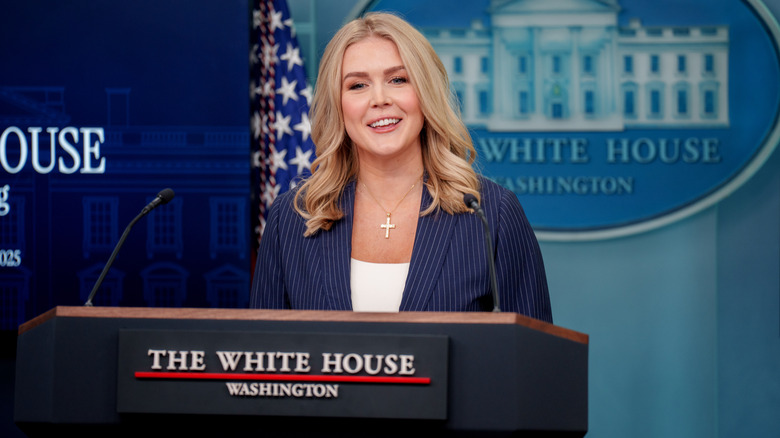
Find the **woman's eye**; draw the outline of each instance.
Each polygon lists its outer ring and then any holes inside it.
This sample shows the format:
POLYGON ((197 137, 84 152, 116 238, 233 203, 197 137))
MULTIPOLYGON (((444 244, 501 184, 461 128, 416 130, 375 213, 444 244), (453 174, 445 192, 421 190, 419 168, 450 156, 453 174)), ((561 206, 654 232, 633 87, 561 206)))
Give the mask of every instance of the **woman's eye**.
POLYGON ((407 79, 404 77, 395 77, 391 79, 391 83, 396 84, 403 84, 407 82, 407 79))
POLYGON ((357 90, 361 89, 365 87, 365 84, 361 83, 355 83, 350 85, 349 85, 348 89, 351 90, 357 90))

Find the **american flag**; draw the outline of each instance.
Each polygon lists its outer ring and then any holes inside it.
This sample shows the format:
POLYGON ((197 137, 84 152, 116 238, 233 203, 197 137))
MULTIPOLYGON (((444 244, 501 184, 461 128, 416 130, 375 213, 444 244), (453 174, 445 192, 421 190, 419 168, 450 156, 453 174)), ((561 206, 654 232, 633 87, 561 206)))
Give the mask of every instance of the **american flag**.
POLYGON ((250 58, 251 78, 250 89, 252 145, 252 190, 254 241, 254 255, 265 224, 266 215, 271 204, 277 196, 293 187, 300 177, 309 175, 314 157, 314 146, 311 140, 311 129, 308 113, 312 97, 312 87, 308 84, 301 54, 290 13, 285 0, 254 0, 250 58))

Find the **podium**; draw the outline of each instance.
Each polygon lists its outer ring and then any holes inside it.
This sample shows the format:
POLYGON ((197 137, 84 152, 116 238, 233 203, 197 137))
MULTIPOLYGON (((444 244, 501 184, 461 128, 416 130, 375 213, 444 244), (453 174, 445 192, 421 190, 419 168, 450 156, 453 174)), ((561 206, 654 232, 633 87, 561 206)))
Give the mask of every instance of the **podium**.
POLYGON ((460 313, 438 312, 369 313, 352 312, 238 309, 56 307, 20 326, 17 347, 14 421, 29 436, 45 436, 69 431, 85 436, 138 434, 142 436, 228 434, 254 436, 584 436, 587 431, 588 375, 588 335, 513 313, 460 313))

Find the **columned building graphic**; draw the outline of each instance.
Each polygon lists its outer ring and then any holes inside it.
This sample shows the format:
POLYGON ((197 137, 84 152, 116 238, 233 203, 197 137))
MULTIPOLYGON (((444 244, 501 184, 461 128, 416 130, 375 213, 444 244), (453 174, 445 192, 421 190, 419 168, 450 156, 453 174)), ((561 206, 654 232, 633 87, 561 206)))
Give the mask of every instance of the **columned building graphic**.
POLYGON ((620 6, 616 0, 492 0, 489 9, 490 27, 476 19, 469 28, 428 28, 422 29, 444 62, 467 124, 493 131, 618 131, 628 128, 728 128, 728 68, 729 26, 643 26, 637 17, 625 27, 618 24, 620 6))
MULTIPOLYGON (((6 127, 4 158, 21 169, 16 174, 3 173, 0 189, 7 186, 7 214, 0 215, 0 251, 18 251, 20 267, 1 266, 0 291, 0 329, 11 330, 29 318, 59 304, 80 304, 85 301, 126 225, 164 186, 175 188, 176 196, 169 204, 156 209, 137 224, 94 300, 95 305, 161 307, 181 306, 206 307, 246 307, 248 300, 250 274, 248 126, 137 126, 130 123, 130 89, 106 88, 108 124, 100 150, 107 170, 102 174, 64 173, 55 169, 57 161, 72 162, 46 131, 69 129, 78 134, 78 127, 59 128, 72 122, 66 109, 65 87, 0 87, 0 126, 6 127), (33 171, 20 155, 20 137, 28 138, 30 130, 39 132, 39 145, 27 155, 41 167, 52 166, 45 174, 33 171)), ((25 149, 33 149, 32 141, 26 140, 25 149)))

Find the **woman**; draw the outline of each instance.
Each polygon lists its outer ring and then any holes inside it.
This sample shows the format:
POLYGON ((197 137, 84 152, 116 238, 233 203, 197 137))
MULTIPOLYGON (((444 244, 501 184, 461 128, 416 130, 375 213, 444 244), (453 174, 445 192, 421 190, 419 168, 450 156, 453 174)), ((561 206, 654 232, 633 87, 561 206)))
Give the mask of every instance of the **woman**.
POLYGON ((322 58, 311 112, 312 138, 318 150, 311 177, 296 189, 280 196, 271 207, 260 246, 251 295, 251 307, 375 311, 479 311, 493 308, 481 220, 462 202, 465 193, 479 198, 490 225, 495 253, 501 308, 551 322, 552 318, 544 268, 538 244, 515 195, 476 174, 472 167, 476 152, 455 107, 444 66, 426 39, 408 23, 392 14, 376 13, 348 23, 331 39, 322 58))

